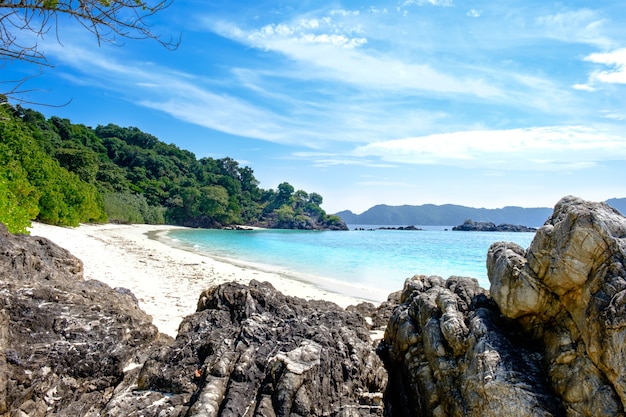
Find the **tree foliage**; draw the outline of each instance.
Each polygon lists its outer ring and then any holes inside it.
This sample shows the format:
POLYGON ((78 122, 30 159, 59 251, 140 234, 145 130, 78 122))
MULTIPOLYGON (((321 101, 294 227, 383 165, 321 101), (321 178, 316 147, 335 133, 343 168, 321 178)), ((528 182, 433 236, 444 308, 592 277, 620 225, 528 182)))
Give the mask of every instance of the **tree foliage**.
POLYGON ((346 226, 337 218, 327 215, 320 206, 323 200, 319 194, 297 190, 287 182, 280 183, 276 190, 262 190, 250 167, 242 167, 233 159, 196 158, 194 154, 171 144, 165 144, 155 137, 134 127, 124 128, 111 124, 93 129, 54 116, 47 120, 40 113, 18 106, 14 108, 5 103, 0 106, 0 209, 0 220, 11 225, 13 231, 23 231, 32 219, 59 225, 76 225, 81 222, 165 223, 197 227, 221 227, 227 225, 255 225, 273 228, 319 229, 324 228, 342 229, 346 226))
POLYGON ((0 158, 2 187, 8 192, 2 196, 2 206, 8 209, 0 212, 0 220, 10 225, 11 231, 23 231, 33 218, 52 224, 74 226, 82 222, 104 221, 106 219, 101 196, 95 185, 82 181, 77 174, 62 167, 57 160, 41 148, 38 138, 46 137, 21 119, 18 112, 6 103, 0 105, 0 158))

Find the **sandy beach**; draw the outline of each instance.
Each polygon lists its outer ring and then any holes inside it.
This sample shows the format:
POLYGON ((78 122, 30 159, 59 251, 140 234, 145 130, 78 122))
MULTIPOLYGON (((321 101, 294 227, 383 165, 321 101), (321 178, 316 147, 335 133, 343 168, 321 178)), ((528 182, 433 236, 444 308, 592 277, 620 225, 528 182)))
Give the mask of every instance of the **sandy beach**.
POLYGON ((283 275, 232 264, 167 244, 167 231, 177 227, 166 225, 119 225, 115 224, 93 225, 82 225, 76 228, 57 227, 34 222, 29 230, 31 235, 45 237, 69 251, 84 262, 84 279, 96 279, 114 287, 124 287, 130 289, 139 300, 140 307, 153 317, 153 322, 161 332, 175 337, 182 318, 194 312, 199 295, 202 290, 214 285, 230 281, 246 283, 253 279, 267 281, 284 294, 309 299, 321 299, 333 302, 344 307, 361 302, 362 300, 325 290, 308 283, 290 279, 283 275))

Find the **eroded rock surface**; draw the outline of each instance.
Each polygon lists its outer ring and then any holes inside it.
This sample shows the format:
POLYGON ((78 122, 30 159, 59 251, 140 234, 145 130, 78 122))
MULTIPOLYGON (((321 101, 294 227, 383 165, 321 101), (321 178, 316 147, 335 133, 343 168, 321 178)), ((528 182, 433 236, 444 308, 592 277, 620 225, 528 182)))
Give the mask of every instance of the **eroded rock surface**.
POLYGON ((249 286, 231 283, 209 289, 200 294, 197 312, 183 320, 176 340, 161 337, 129 291, 82 279, 81 262, 46 239, 11 235, 0 225, 0 416, 10 416, 381 416, 581 416, 624 416, 626 399, 626 218, 608 206, 568 197, 561 200, 528 249, 504 242, 493 243, 486 258, 491 291, 480 288, 472 278, 415 276, 378 308, 368 303, 343 309, 331 303, 284 296, 267 283, 251 282, 249 286), (383 340, 375 353, 371 335, 388 323, 383 340))
POLYGON ((150 317, 139 309, 133 295, 125 289, 113 289, 97 281, 84 281, 82 275, 82 263, 66 251, 46 239, 27 236, 12 236, 0 223, 0 415, 37 417, 47 415, 72 416, 98 415, 125 377, 124 368, 134 362, 142 360, 152 346, 159 343, 159 334, 150 317))
POLYGON ((604 203, 592 203, 573 197, 565 197, 557 204, 553 214, 539 231, 527 251, 512 243, 496 243, 490 248, 488 256, 488 269, 492 295, 505 316, 515 319, 532 339, 542 346, 549 379, 555 392, 561 397, 568 416, 611 416, 624 415, 626 400, 626 219, 618 212, 604 203))
POLYGON ((447 280, 437 277, 416 276, 406 282, 400 304, 394 312, 379 350, 389 370, 389 386, 386 393, 387 414, 394 416, 623 416, 626 404, 626 257, 626 218, 606 204, 588 202, 575 197, 564 197, 555 207, 554 213, 538 231, 529 248, 525 249, 513 243, 500 242, 492 244, 487 256, 488 275, 491 283, 490 293, 480 288, 471 279, 454 277, 447 280))
POLYGON ((389 371, 389 385, 386 392, 386 414, 390 416, 554 416, 563 415, 559 399, 553 395, 545 377, 540 353, 535 345, 527 340, 515 324, 503 318, 487 291, 479 287, 475 279, 451 276, 447 281, 439 277, 419 275, 406 281, 399 305, 390 319, 385 336, 378 349, 389 371))
POLYGON ((203 292, 198 303, 198 312, 183 319, 175 344, 154 352, 142 368, 137 381, 137 389, 120 393, 109 405, 107 412, 112 415, 145 416, 359 416, 382 415, 382 393, 387 381, 386 373, 374 350, 367 324, 360 313, 343 310, 334 304, 322 301, 308 301, 282 295, 269 284, 252 281, 248 287, 231 282, 203 292))

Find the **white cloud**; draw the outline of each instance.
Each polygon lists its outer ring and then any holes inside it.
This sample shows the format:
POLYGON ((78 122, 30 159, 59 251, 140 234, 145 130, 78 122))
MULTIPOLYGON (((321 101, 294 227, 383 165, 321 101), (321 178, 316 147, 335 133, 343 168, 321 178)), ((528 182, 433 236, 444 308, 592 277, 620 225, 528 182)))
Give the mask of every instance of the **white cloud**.
POLYGON ((535 21, 536 25, 544 30, 544 36, 556 39, 563 42, 572 43, 582 43, 596 45, 606 46, 612 43, 607 37, 602 34, 602 29, 607 20, 598 16, 595 11, 588 9, 581 9, 555 13, 538 17, 535 21))
POLYGON ((337 47, 351 49, 363 45, 368 42, 366 38, 348 38, 343 35, 339 35, 333 34, 329 35, 327 34, 315 35, 311 34, 307 34, 295 40, 299 43, 322 44, 329 44, 337 47))
POLYGON ((355 10, 354 10, 334 9, 336 10, 332 10, 328 13, 332 16, 336 15, 344 17, 351 16, 357 16, 361 13, 359 12, 361 11, 355 10))
POLYGON ((621 120, 626 120, 626 115, 625 113, 621 113, 609 111, 603 111, 603 117, 609 119, 623 121, 621 120))
POLYGON ((602 160, 626 160, 626 137, 611 133, 578 126, 549 127, 499 130, 466 131, 432 135, 372 143, 357 148, 353 151, 353 155, 365 157, 377 156, 387 161, 409 164, 437 164, 488 169, 515 170, 548 170, 579 169, 588 167, 602 160))
POLYGON ((392 54, 387 54, 371 50, 361 51, 359 47, 368 43, 365 37, 351 37, 344 34, 302 34, 292 26, 284 28, 280 25, 269 25, 255 31, 246 32, 240 28, 227 23, 222 22, 213 25, 213 29, 222 36, 236 40, 267 51, 272 51, 283 54, 307 68, 306 76, 323 78, 329 81, 337 81, 362 88, 400 91, 404 94, 409 94, 413 91, 467 94, 483 98, 504 98, 506 93, 483 79, 451 74, 441 71, 426 63, 416 63, 406 62, 397 58, 392 54), (315 68, 319 71, 312 72, 310 68, 315 68))
POLYGON ((472 17, 476 17, 474 18, 480 17, 482 13, 480 10, 472 9, 467 12, 467 16, 472 17))
POLYGON ((626 84, 626 47, 609 52, 603 53, 594 53, 587 56, 583 59, 586 61, 606 66, 609 69, 602 71, 596 71, 591 74, 590 78, 591 80, 605 83, 611 83, 626 84))
POLYGON ((317 152, 295 152, 291 155, 297 159, 311 160, 313 166, 320 168, 324 168, 338 166, 356 166, 372 168, 393 168, 397 166, 396 164, 384 163, 376 161, 372 161, 362 158, 357 158, 349 155, 333 153, 317 152))
POLYGON ((588 84, 575 84, 571 87, 577 90, 591 92, 593 92, 597 90, 596 88, 588 84))
MULTIPOLYGON (((363 37, 354 37, 349 35, 359 31, 358 27, 351 29, 339 28, 335 25, 330 17, 317 19, 313 18, 304 19, 300 19, 293 23, 279 23, 266 25, 257 30, 250 31, 246 33, 241 29, 218 23, 217 27, 224 29, 239 40, 245 40, 246 37, 255 46, 268 50, 273 49, 269 46, 274 42, 281 40, 292 43, 301 44, 328 44, 340 48, 354 48, 367 43, 367 39, 363 37)), ((347 15, 340 15, 344 17, 347 15)))
POLYGON ((413 4, 421 6, 426 5, 449 7, 453 6, 453 0, 408 0, 404 1, 403 6, 413 5, 413 4))

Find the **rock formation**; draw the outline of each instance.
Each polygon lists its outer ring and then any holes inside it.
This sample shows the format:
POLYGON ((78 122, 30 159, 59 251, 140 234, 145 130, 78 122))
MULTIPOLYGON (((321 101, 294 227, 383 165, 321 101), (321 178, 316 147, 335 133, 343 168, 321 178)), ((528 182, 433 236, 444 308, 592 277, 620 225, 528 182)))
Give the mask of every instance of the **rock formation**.
POLYGON ((0 415, 23 416, 65 415, 70 416, 98 415, 124 377, 124 369, 130 364, 143 361, 149 349, 164 341, 151 323, 151 317, 140 310, 134 297, 128 290, 111 288, 97 281, 84 281, 82 275, 82 263, 65 250, 43 238, 11 235, 0 223, 0 415))
POLYGON ((389 385, 386 391, 386 415, 397 417, 412 416, 502 416, 521 417, 562 415, 559 398, 552 394, 543 371, 540 351, 522 335, 518 326, 502 317, 497 306, 475 279, 460 277, 451 277, 447 280, 434 276, 429 277, 420 275, 406 281, 399 305, 394 312, 378 350, 389 372, 389 385))
POLYGON ((379 350, 389 372, 389 384, 386 393, 387 416, 623 416, 626 402, 626 220, 620 213, 603 203, 590 203, 574 197, 566 197, 557 204, 553 214, 540 229, 527 251, 513 243, 495 242, 488 251, 487 264, 491 288, 491 295, 469 278, 452 277, 447 280, 437 277, 416 276, 406 281, 399 306, 394 312, 379 350))
POLYGON ((491 290, 482 289, 473 278, 416 276, 407 280, 402 291, 394 294, 379 307, 364 303, 344 310, 331 303, 283 296, 267 283, 252 282, 247 286, 231 283, 207 289, 199 297, 197 312, 182 320, 176 340, 160 335, 129 291, 82 279, 82 262, 43 238, 10 235, 0 225, 0 416, 306 416, 543 416, 624 416, 626 398, 626 219, 607 205, 566 197, 557 204, 553 214, 538 231, 528 250, 507 242, 493 243, 486 257, 491 290), (377 350, 372 342, 372 330, 387 327, 377 350))
POLYGON ((492 222, 475 222, 471 220, 466 220, 462 225, 456 226, 451 229, 454 231, 472 231, 495 232, 535 232, 536 228, 529 227, 522 225, 517 225, 505 223, 497 225, 492 222))
POLYGON ((553 214, 539 231, 527 251, 514 244, 500 243, 491 246, 488 257, 488 269, 492 295, 504 315, 515 320, 543 351, 549 379, 553 389, 561 397, 568 416, 623 415, 626 404, 626 290, 626 218, 604 203, 590 203, 574 197, 566 197, 557 204, 553 214))
POLYGON ((282 295, 269 284, 252 281, 248 287, 231 282, 202 292, 196 313, 189 316, 181 323, 175 343, 165 348, 154 351, 139 373, 136 389, 117 396, 108 406, 107 415, 143 416, 219 416, 359 416, 382 415, 382 392, 387 382, 386 373, 374 350, 367 324, 361 314, 344 310, 332 303, 321 301, 308 301, 282 295))
POLYGON ((181 322, 177 340, 159 335, 149 316, 138 308, 136 299, 128 290, 111 288, 97 281, 83 281, 81 261, 44 238, 12 235, 0 226, 0 416, 35 416, 283 416, 296 415, 371 416, 382 415, 382 392, 387 382, 386 373, 370 336, 370 329, 386 323, 390 303, 376 315, 369 314, 374 306, 365 304, 345 310, 329 302, 304 300, 285 296, 266 283, 251 282, 249 286, 227 284, 209 289, 200 295, 197 312, 181 322), (363 315, 371 316, 370 325, 363 315))

